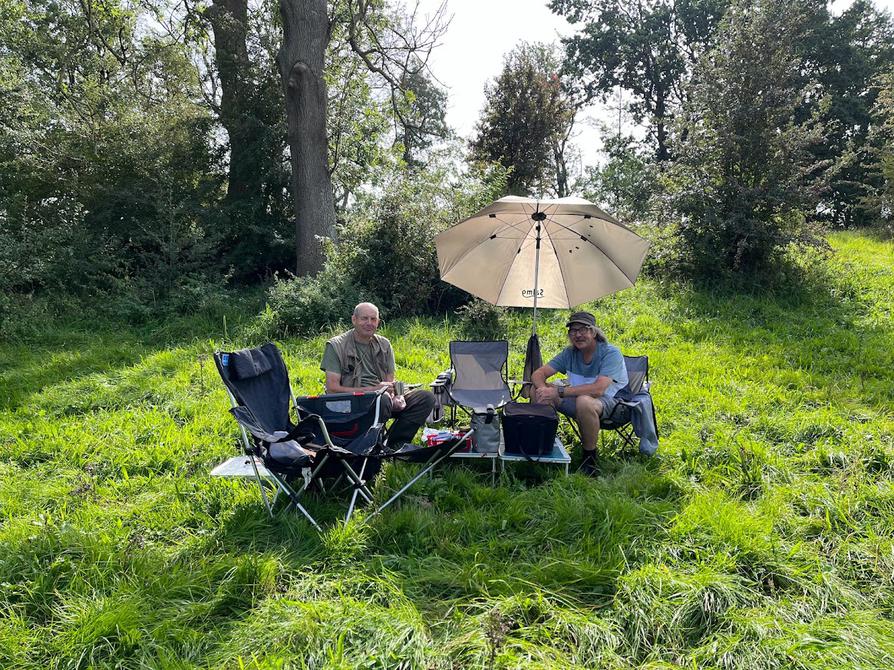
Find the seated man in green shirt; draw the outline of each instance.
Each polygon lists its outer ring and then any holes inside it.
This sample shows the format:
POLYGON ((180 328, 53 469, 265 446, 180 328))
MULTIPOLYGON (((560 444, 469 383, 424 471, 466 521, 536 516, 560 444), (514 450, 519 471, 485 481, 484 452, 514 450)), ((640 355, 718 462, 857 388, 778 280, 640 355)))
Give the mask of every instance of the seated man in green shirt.
POLYGON ((388 339, 376 333, 380 322, 378 309, 373 303, 361 303, 355 307, 352 317, 352 329, 329 340, 326 344, 321 366, 326 375, 326 393, 359 392, 372 392, 387 389, 381 406, 386 419, 394 417, 394 421, 388 431, 387 442, 390 447, 396 449, 405 443, 411 442, 431 411, 435 403, 434 395, 428 390, 414 389, 403 395, 395 395, 393 386, 395 367, 394 352, 388 339))

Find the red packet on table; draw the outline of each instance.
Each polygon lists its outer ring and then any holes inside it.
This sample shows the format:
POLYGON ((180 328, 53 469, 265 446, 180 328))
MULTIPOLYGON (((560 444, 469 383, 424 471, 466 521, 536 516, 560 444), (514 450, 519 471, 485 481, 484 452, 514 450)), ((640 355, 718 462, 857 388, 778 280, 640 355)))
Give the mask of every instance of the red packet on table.
MULTIPOLYGON (((426 446, 435 446, 440 445, 462 436, 464 434, 458 431, 446 430, 425 429, 423 436, 426 446)), ((471 437, 464 440, 462 445, 456 450, 460 452, 467 452, 471 450, 471 437)))

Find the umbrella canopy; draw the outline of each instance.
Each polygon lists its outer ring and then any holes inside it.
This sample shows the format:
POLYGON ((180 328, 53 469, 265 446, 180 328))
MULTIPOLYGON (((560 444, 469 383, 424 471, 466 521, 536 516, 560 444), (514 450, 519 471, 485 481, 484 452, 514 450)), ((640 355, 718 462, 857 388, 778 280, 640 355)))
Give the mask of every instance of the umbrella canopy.
POLYGON ((542 308, 569 308, 632 286, 641 268, 649 243, 591 202, 580 198, 538 199, 507 196, 436 236, 436 244, 441 278, 494 305, 542 308))

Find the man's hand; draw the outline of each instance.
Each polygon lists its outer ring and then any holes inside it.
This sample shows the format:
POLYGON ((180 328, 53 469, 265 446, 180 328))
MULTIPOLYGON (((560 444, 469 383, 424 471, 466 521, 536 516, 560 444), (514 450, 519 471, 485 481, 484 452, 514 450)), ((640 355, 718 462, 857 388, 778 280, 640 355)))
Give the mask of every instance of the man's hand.
POLYGON ((559 400, 558 390, 554 387, 549 385, 536 388, 534 396, 535 402, 543 404, 557 404, 559 400))
POLYGON ((404 397, 396 395, 394 391, 394 383, 389 381, 382 381, 376 386, 371 388, 376 392, 382 391, 386 392, 391 399, 392 405, 392 412, 399 412, 406 408, 406 401, 404 397))

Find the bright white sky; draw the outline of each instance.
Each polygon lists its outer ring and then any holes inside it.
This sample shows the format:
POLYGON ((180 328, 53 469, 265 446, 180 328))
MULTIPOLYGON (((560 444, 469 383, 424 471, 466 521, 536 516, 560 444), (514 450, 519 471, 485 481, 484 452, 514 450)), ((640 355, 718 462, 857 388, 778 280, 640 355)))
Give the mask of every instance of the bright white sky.
MULTIPOLYGON (((521 41, 550 43, 573 32, 572 26, 548 10, 545 0, 447 0, 447 15, 453 17, 448 30, 433 53, 430 63, 433 73, 448 90, 448 123, 464 138, 470 138, 484 102, 484 84, 497 76, 502 68, 504 55, 521 41)), ((608 118, 606 109, 594 109, 577 122, 578 132, 575 143, 581 151, 584 165, 595 164, 600 156, 598 135, 592 125, 595 118, 608 118)), ((420 15, 431 14, 440 4, 441 0, 420 0, 420 15)), ((894 13, 894 0, 874 0, 876 6, 894 13)), ((841 11, 851 4, 851 0, 838 0, 832 3, 833 11, 841 11)), ((405 0, 411 7, 413 0, 405 0)))

